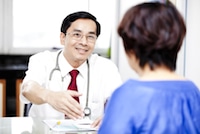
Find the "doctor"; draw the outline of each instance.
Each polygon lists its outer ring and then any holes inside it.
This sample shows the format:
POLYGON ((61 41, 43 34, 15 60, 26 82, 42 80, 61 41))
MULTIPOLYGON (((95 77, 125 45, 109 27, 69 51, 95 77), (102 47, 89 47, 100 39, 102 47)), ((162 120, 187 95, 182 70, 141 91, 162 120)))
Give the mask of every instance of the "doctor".
POLYGON ((96 40, 100 33, 100 29, 101 27, 99 23, 93 15, 87 12, 76 12, 67 16, 63 21, 61 26, 60 41, 64 48, 61 50, 55 52, 47 51, 41 52, 30 57, 27 72, 22 84, 22 91, 20 95, 21 101, 25 103, 33 103, 29 112, 29 116, 33 117, 54 118, 63 118, 67 117, 73 119, 78 119, 82 118, 86 115, 84 112, 84 108, 88 107, 89 109, 90 118, 94 121, 93 126, 98 126, 101 120, 104 110, 104 106, 108 98, 111 94, 121 83, 120 75, 116 66, 112 61, 92 53, 94 49, 96 40), (71 79, 69 72, 74 69, 79 71, 76 80, 78 91, 73 91, 67 89, 71 79), (72 97, 79 97, 79 102, 78 102, 72 97))

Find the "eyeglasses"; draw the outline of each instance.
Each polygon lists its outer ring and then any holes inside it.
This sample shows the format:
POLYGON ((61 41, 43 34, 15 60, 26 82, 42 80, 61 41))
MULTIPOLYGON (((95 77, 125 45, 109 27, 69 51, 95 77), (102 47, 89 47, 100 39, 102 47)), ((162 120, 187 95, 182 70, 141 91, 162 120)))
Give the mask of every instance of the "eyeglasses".
POLYGON ((91 34, 83 35, 82 33, 78 32, 73 32, 71 33, 67 33, 65 34, 70 35, 71 38, 77 41, 80 41, 83 37, 84 35, 86 38, 87 42, 94 43, 96 41, 97 37, 95 34, 91 34))

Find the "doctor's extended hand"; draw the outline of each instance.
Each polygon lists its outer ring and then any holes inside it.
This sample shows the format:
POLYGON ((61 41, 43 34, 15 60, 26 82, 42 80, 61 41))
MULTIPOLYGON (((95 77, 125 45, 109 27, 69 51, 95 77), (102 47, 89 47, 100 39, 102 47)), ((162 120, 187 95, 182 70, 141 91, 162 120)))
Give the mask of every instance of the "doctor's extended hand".
POLYGON ((47 102, 48 103, 54 108, 59 111, 65 114, 68 118, 73 119, 78 119, 83 117, 83 112, 81 106, 73 97, 78 97, 82 95, 82 94, 79 93, 75 91, 71 91, 67 90, 68 91, 62 91, 50 92, 48 93, 47 102))

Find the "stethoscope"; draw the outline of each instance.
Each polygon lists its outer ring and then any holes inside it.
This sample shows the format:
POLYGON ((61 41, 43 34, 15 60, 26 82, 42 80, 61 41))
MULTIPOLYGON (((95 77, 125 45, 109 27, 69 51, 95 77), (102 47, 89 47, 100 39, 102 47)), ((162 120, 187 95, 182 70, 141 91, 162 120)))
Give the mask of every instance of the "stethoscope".
MULTIPOLYGON (((87 71, 87 77, 88 75, 87 82, 87 89, 86 100, 86 104, 84 110, 85 118, 90 118, 91 112, 91 110, 88 106, 89 91, 89 83, 90 77, 89 79, 90 75, 90 68, 88 58, 86 61, 88 70, 87 71)), ((51 70, 49 77, 49 81, 51 81, 53 74, 55 71, 60 71, 61 72, 58 60, 60 55, 62 51, 59 51, 56 58, 56 63, 55 67, 51 70)), ((61 76, 62 81, 63 83, 64 77, 61 76)))

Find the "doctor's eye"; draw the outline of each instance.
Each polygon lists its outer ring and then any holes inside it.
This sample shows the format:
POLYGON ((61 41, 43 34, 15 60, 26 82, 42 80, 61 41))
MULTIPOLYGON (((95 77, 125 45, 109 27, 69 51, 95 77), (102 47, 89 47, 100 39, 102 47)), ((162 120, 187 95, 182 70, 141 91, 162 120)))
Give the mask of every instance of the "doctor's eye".
POLYGON ((87 38, 87 40, 91 41, 95 41, 97 37, 95 36, 97 35, 88 35, 87 38))
POLYGON ((72 33, 73 38, 80 39, 82 38, 82 34, 77 32, 73 32, 75 33, 72 33))

